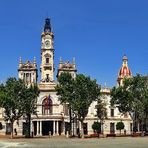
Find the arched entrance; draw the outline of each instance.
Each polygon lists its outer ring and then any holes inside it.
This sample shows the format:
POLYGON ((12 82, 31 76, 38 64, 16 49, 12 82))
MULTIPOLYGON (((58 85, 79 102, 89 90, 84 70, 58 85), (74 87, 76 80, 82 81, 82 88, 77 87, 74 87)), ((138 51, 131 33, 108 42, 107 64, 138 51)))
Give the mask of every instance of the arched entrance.
MULTIPOLYGON (((53 105, 50 95, 49 96, 45 98, 42 102, 42 115, 52 115, 53 107, 52 108, 53 105)), ((49 135, 49 133, 50 131, 52 135, 53 133, 53 121, 42 121, 42 135, 49 135)))

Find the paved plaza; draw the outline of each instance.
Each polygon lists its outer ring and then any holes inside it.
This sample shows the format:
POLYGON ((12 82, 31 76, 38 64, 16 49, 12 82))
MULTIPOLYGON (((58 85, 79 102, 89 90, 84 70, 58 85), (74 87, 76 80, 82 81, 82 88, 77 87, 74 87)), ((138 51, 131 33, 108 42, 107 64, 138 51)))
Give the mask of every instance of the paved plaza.
POLYGON ((130 137, 110 138, 103 138, 81 139, 74 138, 72 139, 68 139, 61 137, 55 137, 51 138, 43 138, 25 139, 0 139, 0 147, 5 148, 18 148, 16 147, 27 148, 147 148, 148 146, 148 137, 138 137, 134 138, 130 137))

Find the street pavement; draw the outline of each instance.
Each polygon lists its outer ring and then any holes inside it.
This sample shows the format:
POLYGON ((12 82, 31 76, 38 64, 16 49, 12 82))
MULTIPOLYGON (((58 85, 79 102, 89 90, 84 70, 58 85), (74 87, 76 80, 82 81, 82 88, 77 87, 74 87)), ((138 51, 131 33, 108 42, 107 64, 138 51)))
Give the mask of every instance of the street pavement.
POLYGON ((22 138, 16 139, 0 139, 0 147, 5 148, 45 148, 148 148, 148 137, 124 137, 106 138, 87 138, 83 139, 73 138, 57 137, 53 137, 51 138, 36 138, 26 139, 22 138))

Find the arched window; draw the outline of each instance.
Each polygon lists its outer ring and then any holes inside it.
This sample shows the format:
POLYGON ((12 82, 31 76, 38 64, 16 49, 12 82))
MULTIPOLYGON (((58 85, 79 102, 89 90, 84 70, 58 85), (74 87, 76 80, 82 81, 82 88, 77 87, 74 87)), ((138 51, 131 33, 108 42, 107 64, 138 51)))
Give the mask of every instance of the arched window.
POLYGON ((47 97, 43 100, 42 105, 42 113, 43 115, 47 115, 52 113, 52 101, 50 97, 51 96, 47 97))

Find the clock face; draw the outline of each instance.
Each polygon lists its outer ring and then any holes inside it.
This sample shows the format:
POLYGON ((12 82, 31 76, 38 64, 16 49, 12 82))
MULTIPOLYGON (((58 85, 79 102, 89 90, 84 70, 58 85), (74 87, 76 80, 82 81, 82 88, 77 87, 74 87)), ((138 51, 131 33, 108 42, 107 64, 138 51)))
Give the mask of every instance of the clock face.
POLYGON ((50 41, 48 40, 46 41, 45 42, 46 47, 50 47, 50 41))

